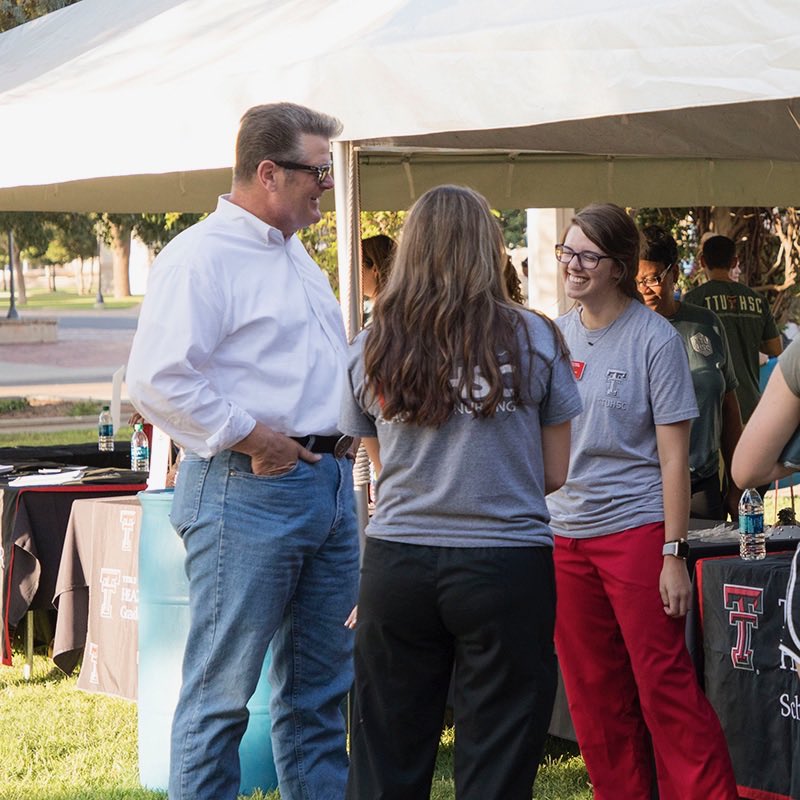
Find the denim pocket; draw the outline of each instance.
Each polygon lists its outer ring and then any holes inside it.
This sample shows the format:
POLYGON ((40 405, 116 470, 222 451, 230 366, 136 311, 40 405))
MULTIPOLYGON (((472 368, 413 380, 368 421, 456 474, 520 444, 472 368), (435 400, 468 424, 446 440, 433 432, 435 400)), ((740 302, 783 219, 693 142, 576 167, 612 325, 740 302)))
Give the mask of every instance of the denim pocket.
POLYGON ((170 521, 178 534, 182 537, 188 528, 196 522, 199 515, 200 503, 205 482, 211 461, 188 453, 180 463, 180 470, 170 514, 170 521))
POLYGON ((257 475, 250 470, 231 468, 230 473, 232 477, 248 479, 253 480, 258 482, 273 481, 279 480, 286 477, 294 475, 299 471, 302 463, 302 459, 298 459, 288 470, 275 474, 257 475))

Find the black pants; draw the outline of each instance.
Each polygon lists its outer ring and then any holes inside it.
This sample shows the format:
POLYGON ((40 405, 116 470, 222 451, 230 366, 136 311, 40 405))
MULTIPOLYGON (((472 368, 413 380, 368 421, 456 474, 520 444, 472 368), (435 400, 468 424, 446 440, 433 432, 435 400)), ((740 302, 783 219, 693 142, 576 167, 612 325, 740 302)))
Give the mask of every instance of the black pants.
POLYGON ((552 550, 545 547, 501 548, 447 548, 395 543, 370 538, 367 542, 362 569, 355 647, 355 717, 351 740, 351 763, 347 791, 348 800, 428 800, 449 684, 455 663, 454 716, 456 733, 454 767, 456 797, 460 800, 529 800, 553 706, 556 683, 554 644, 555 590, 552 550))
POLYGON ((692 483, 691 488, 690 517, 697 519, 724 521, 727 517, 727 510, 724 504, 719 475, 715 473, 708 477, 692 483))

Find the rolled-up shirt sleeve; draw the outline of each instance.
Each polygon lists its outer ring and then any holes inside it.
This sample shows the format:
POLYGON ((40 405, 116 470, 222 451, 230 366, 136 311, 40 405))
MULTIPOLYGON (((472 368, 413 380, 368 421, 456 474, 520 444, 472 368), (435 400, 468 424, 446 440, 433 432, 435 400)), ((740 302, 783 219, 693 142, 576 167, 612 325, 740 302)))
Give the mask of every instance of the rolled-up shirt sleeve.
POLYGON ((191 264, 169 262, 158 266, 152 273, 127 367, 126 383, 131 400, 140 413, 185 448, 203 457, 210 457, 242 440, 255 428, 256 421, 249 413, 234 404, 223 394, 224 387, 215 385, 213 371, 207 369, 211 356, 227 334, 229 301, 224 284, 211 280, 212 272, 194 269, 191 264))

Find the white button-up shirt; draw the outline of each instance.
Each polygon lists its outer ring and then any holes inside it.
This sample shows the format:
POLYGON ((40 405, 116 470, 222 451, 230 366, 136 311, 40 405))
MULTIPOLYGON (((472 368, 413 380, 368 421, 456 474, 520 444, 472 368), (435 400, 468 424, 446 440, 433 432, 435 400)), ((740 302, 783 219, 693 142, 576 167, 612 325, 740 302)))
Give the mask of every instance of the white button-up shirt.
POLYGON ((340 310, 327 279, 295 235, 285 241, 282 233, 222 196, 215 212, 171 241, 154 261, 127 369, 127 387, 132 400, 139 412, 188 450, 206 458, 232 446, 252 431, 257 420, 288 436, 336 433, 346 366, 346 339, 340 310))

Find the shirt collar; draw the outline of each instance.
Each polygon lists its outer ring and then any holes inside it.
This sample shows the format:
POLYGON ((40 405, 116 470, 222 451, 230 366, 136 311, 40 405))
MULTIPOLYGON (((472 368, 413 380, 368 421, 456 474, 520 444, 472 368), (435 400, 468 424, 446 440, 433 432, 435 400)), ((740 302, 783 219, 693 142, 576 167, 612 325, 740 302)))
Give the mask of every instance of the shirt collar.
POLYGON ((231 221, 240 220, 252 230, 259 240, 282 244, 288 244, 292 237, 288 241, 284 237, 282 232, 262 220, 244 208, 230 201, 230 193, 219 196, 215 213, 216 213, 231 221))

